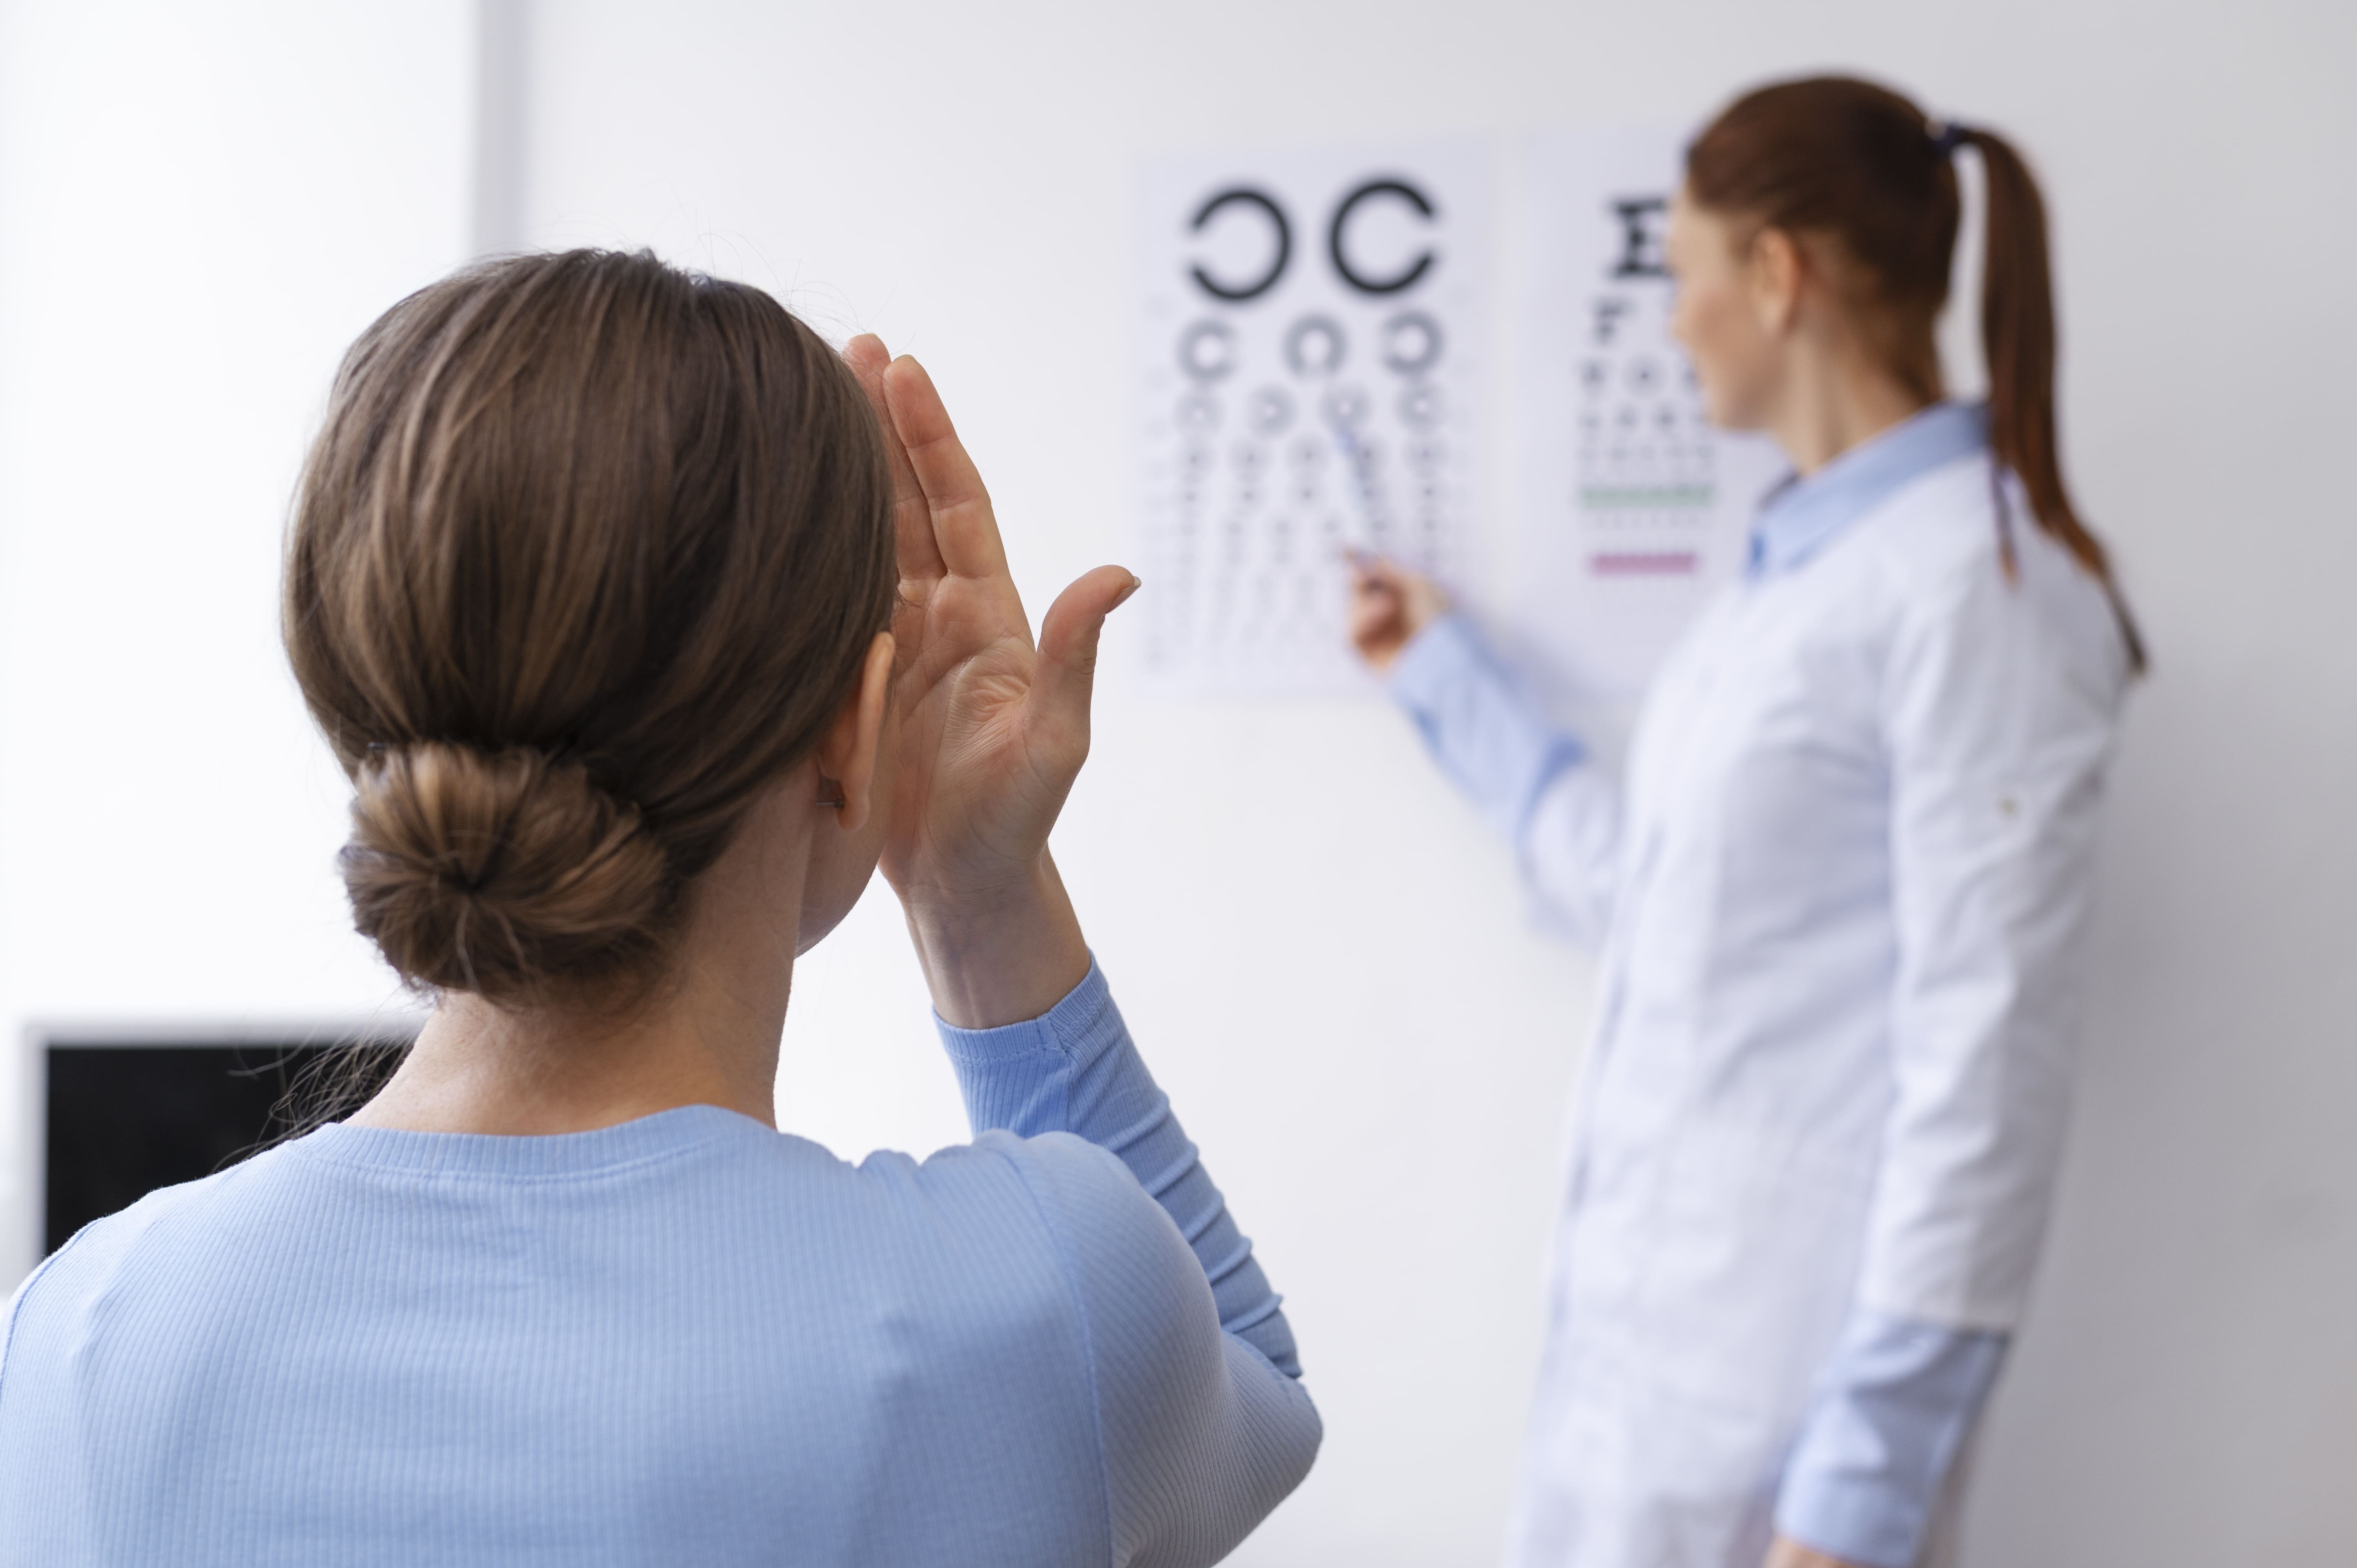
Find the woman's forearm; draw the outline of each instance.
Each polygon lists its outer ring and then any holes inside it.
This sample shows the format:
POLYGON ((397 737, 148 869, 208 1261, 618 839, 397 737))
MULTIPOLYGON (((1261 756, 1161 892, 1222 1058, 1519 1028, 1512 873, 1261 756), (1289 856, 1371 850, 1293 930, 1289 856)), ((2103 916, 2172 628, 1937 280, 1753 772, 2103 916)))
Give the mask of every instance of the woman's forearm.
POLYGON ((1028 875, 1002 886, 950 894, 913 891, 903 894, 906 920, 935 1006, 943 1021, 961 1029, 991 1029, 1043 1015, 1077 985, 1090 970, 1090 955, 1074 910, 1049 854, 1043 849, 1028 875))

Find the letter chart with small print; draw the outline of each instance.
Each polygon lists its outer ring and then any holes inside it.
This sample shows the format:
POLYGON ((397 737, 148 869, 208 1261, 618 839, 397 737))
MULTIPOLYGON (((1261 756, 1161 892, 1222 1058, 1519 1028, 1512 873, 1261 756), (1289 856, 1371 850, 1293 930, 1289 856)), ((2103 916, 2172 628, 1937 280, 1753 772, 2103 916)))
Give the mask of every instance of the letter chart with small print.
POLYGON ((1521 295, 1516 304, 1517 393, 1514 424, 1521 478, 1514 558, 1515 621, 1552 666, 1550 676, 1589 697, 1631 701, 1704 600, 1739 568, 1753 504, 1784 467, 1769 441, 1711 428, 1695 375, 1669 329, 1675 295, 1663 248, 1686 135, 1674 127, 1616 126, 1539 137, 1524 148, 1521 295))
POLYGON ((1463 573, 1474 524, 1474 408, 1487 264, 1487 168, 1480 146, 1444 145, 1401 152, 1301 151, 1158 163, 1142 179, 1137 404, 1146 673, 1157 686, 1210 693, 1363 692, 1369 682, 1347 647, 1348 552, 1372 551, 1448 578, 1463 573))

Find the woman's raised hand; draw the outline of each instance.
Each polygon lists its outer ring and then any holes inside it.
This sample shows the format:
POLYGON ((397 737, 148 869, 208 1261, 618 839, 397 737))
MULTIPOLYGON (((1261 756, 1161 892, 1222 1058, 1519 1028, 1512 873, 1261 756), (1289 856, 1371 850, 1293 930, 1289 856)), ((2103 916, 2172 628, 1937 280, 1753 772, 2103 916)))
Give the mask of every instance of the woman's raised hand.
POLYGON ((1378 672, 1388 671, 1410 639, 1449 608, 1447 597, 1435 583, 1383 557, 1354 553, 1351 623, 1351 639, 1362 659, 1378 672))
POLYGON ((928 374, 913 359, 891 360, 876 337, 858 337, 845 352, 876 407, 893 467, 901 607, 895 618, 897 757, 880 865, 902 901, 942 1015, 963 1027, 994 1026, 1042 1014, 1087 972, 1087 949, 1046 848, 1049 832, 1089 749, 1090 703, 1099 636, 1105 618, 1139 585, 1125 568, 1100 566, 1069 585, 1048 611, 1036 646, 1006 561, 989 498, 928 374))

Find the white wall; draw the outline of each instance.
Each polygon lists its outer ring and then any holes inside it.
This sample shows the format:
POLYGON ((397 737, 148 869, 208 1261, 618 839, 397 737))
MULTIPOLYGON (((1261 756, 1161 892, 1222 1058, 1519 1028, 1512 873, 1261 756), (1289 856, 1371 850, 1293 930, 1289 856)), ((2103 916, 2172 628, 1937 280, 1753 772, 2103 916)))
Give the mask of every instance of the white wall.
MULTIPOLYGON (((2018 134, 2049 178, 2061 246, 2069 452, 2086 509, 2117 542, 2158 656, 2118 775, 2083 1109, 2046 1283, 1984 1452, 1972 1554, 1989 1566, 2357 1562, 2357 641, 2349 635, 2357 518, 2337 456, 2349 449, 2357 314, 2347 283, 2357 37, 2349 6, 1991 0, 1975 5, 1364 4, 769 5, 570 4, 534 9, 525 232, 535 243, 630 243, 770 285, 833 332, 870 327, 931 364, 995 487, 1026 586, 1037 596, 1126 546, 1127 181, 1142 153, 1210 145, 1514 131, 1580 118, 1698 116, 1743 83, 1802 68, 1862 68, 2018 134)), ((1582 1030, 1588 967, 1523 932, 1505 865, 1379 703, 1200 705, 1143 700, 1119 677, 1117 650, 1095 751, 1058 849, 1136 1030, 1286 1292, 1331 1437, 1318 1470, 1239 1562, 1478 1563, 1492 1553, 1536 1331, 1538 1261, 1553 1197, 1557 1112, 1582 1030)), ((790 1115, 845 1146, 951 1136, 956 1120, 889 909, 875 902, 806 972, 786 1076, 790 1115)))
MULTIPOLYGON (((1865 69, 2018 134, 2047 176, 2061 242, 2068 451, 2084 506, 2118 545, 2158 657, 2118 771, 2078 1132, 2044 1284, 1983 1453, 1970 1558, 1986 1568, 2357 1562, 2357 1141, 2343 1125, 2357 1094, 2357 641, 2348 635, 2357 520, 2339 463, 2356 407, 2348 166, 2357 153, 2357 15, 2345 5, 1989 0, 1969 7, 1695 0, 1650 6, 1353 4, 643 5, 527 6, 517 232, 532 244, 631 243, 768 285, 833 334, 872 327, 931 364, 992 481, 1033 595, 1125 548, 1126 182, 1141 153, 1210 145, 1514 131, 1577 119, 1695 117, 1744 82, 1805 68, 1865 69)), ((216 1016, 371 1006, 386 988, 348 936, 328 870, 339 807, 275 660, 269 585, 285 484, 337 348, 374 311, 463 248, 468 27, 457 7, 27 9, 0 20, 0 1015, 216 1016)), ((1535 1336, 1560 1112, 1584 1023, 1588 968, 1523 929, 1507 866, 1379 703, 1211 704, 1145 700, 1114 650, 1092 760, 1058 851, 1136 1031, 1288 1299, 1330 1435, 1319 1469, 1237 1562, 1480 1563, 1492 1554, 1535 1336)), ((874 897, 801 972, 783 1078, 787 1122, 846 1151, 953 1138, 961 1121, 888 902, 874 897)))
MULTIPOLYGON (((466 0, 318 6, 297 0, 147 4, 11 4, 0 8, 0 1059, 13 1068, 27 1020, 227 1024, 367 1015, 394 997, 390 978, 351 930, 332 863, 346 799, 341 779, 312 736, 276 641, 275 582, 280 536, 296 467, 341 349, 384 306, 465 256, 473 23, 466 0)), ((24 1075, 0 1071, 0 1279, 12 1283, 40 1244, 27 1190, 24 1075)))

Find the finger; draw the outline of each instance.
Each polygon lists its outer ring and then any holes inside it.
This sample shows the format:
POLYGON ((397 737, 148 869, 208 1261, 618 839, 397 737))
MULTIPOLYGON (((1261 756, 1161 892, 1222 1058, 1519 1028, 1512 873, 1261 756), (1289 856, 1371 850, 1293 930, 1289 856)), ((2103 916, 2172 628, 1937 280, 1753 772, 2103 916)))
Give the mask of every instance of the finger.
POLYGON ((1363 601, 1353 606, 1350 618, 1349 635, 1355 645, 1365 648, 1371 645, 1396 639, 1402 632, 1402 618, 1395 601, 1378 599, 1363 601))
POLYGON ((873 333, 861 333, 851 338, 845 346, 841 355, 864 382, 880 377, 883 368, 890 362, 888 351, 878 336, 873 333))
POLYGON ((1388 623, 1403 622, 1406 613, 1405 601, 1386 585, 1361 585, 1351 596, 1346 607, 1353 636, 1361 635, 1362 629, 1388 623))
POLYGON ((899 575, 903 580, 933 581, 945 574, 924 493, 897 431, 888 406, 884 378, 891 360, 882 340, 874 334, 860 334, 846 344, 843 354, 868 399, 881 428, 893 483, 893 512, 899 575))
POLYGON ((1376 584, 1365 585, 1352 595, 1349 607, 1353 621, 1397 618, 1405 613, 1405 600, 1387 585, 1376 584))
POLYGON ((1397 579, 1372 570, 1361 570, 1354 574, 1351 585, 1353 597, 1361 600, 1374 598, 1397 601, 1405 597, 1397 579))
POLYGON ((1032 687, 1027 704, 1038 716, 1059 728, 1085 736, 1101 634, 1106 617, 1138 589, 1140 580, 1125 568, 1109 565, 1094 569, 1070 585, 1051 606, 1044 620, 1032 687))
POLYGON ((963 577, 1003 577, 1007 574, 1004 549, 988 497, 975 466, 959 440, 936 388, 917 360, 905 356, 890 363, 884 379, 890 414, 925 497, 936 546, 948 571, 963 577))

